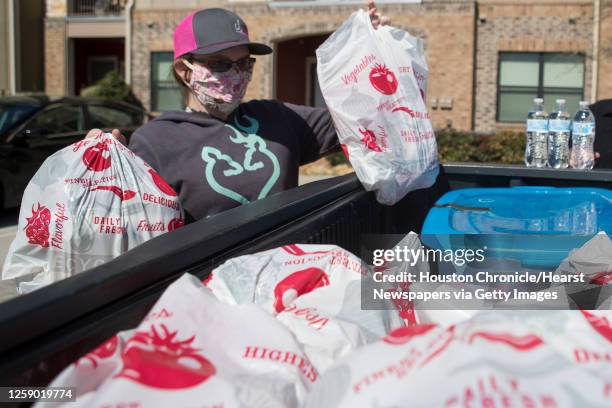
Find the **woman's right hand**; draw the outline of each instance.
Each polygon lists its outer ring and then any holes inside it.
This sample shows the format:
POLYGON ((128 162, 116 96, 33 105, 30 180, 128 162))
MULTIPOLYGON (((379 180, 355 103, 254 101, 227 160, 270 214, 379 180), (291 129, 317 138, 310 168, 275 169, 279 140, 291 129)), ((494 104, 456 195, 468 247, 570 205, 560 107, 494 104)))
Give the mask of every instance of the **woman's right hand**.
MULTIPOLYGON (((126 139, 121 133, 118 129, 113 129, 111 133, 113 137, 121 143, 125 145, 127 145, 127 141, 126 139)), ((102 130, 98 129, 91 129, 87 134, 85 138, 86 139, 88 139, 95 138, 104 133, 102 130)))
POLYGON ((388 25, 390 22, 390 18, 381 14, 377 10, 376 3, 372 0, 365 0, 366 8, 371 20, 372 25, 376 30, 380 26, 388 25))

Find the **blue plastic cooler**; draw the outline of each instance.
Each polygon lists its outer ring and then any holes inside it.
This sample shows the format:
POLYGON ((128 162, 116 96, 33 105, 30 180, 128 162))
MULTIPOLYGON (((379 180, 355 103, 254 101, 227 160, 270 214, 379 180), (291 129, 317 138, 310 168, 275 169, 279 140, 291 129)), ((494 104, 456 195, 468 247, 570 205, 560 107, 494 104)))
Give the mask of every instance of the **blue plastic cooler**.
POLYGON ((573 249, 581 246, 598 232, 603 231, 612 237, 612 190, 586 188, 524 187, 507 188, 476 188, 451 191, 439 199, 427 216, 422 231, 424 243, 430 246, 448 248, 453 240, 427 237, 427 235, 442 235, 471 234, 464 238, 469 248, 487 246, 489 256, 508 258, 518 260, 525 266, 539 266, 556 267, 573 249))

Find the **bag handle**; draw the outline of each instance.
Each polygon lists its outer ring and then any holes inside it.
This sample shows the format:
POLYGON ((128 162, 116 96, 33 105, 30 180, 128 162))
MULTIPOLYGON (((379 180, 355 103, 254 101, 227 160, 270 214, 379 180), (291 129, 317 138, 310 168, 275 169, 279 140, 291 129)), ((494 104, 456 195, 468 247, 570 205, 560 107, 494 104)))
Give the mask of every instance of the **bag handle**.
POLYGON ((361 9, 357 12, 356 20, 367 27, 371 35, 376 35, 376 31, 373 26, 370 18, 368 14, 365 10, 361 9))

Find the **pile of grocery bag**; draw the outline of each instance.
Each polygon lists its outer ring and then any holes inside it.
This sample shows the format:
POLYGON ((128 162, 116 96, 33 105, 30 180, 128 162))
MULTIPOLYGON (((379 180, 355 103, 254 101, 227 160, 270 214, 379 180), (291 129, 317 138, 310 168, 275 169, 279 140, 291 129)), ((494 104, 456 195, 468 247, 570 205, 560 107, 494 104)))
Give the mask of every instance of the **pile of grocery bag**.
MULTIPOLYGON (((363 310, 361 306, 361 282, 373 273, 359 258, 335 245, 291 245, 228 260, 213 271, 203 282, 187 273, 169 287, 137 328, 120 333, 64 370, 50 385, 60 387, 77 387, 77 401, 69 406, 98 407, 114 406, 249 407, 295 407, 468 406, 487 407, 510 406, 550 407, 573 406, 608 406, 612 401, 612 327, 610 310, 476 311, 436 311, 452 315, 438 318, 429 311, 415 309, 416 321, 403 318, 402 309, 391 303, 382 310, 363 310)), ((416 246, 421 244, 413 233, 407 241, 416 246)), ((570 257, 565 265, 580 261, 580 251, 576 259, 570 257)))

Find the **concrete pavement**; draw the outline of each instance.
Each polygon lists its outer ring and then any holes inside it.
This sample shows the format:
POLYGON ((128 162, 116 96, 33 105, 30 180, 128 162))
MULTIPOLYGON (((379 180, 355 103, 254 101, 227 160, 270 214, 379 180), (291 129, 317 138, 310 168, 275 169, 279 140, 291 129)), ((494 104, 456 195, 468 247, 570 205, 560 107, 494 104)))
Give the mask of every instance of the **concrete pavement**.
MULTIPOLYGON (((19 213, 19 208, 6 210, 0 210, 0 269, 3 263, 11 243, 15 237, 16 233, 19 213)), ((4 281, 0 280, 0 302, 4 301, 16 295, 15 286, 15 282, 12 280, 4 281)))
POLYGON ((304 175, 300 174, 298 183, 299 185, 303 185, 312 182, 325 179, 336 177, 335 175, 304 175))

